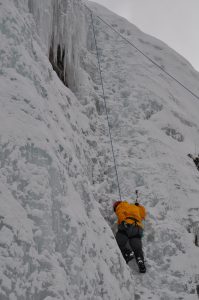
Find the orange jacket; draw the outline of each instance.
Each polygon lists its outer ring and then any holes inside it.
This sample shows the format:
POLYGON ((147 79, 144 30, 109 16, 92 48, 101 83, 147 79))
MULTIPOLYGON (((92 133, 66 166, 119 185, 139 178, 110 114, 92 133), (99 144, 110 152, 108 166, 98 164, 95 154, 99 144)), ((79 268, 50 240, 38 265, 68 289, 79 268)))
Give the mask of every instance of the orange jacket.
POLYGON ((124 221, 129 224, 134 224, 135 222, 141 227, 143 227, 142 220, 144 220, 146 216, 146 211, 143 205, 136 206, 135 204, 131 204, 126 201, 122 201, 117 207, 115 212, 118 218, 118 224, 119 224, 123 221, 124 221))

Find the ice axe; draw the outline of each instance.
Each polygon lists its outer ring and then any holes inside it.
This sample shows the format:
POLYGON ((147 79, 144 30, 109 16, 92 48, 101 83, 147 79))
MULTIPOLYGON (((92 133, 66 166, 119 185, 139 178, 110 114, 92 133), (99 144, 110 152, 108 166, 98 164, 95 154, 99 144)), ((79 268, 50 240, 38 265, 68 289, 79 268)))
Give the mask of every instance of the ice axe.
POLYGON ((138 190, 135 190, 136 198, 135 205, 138 206, 139 206, 138 200, 139 192, 138 190))

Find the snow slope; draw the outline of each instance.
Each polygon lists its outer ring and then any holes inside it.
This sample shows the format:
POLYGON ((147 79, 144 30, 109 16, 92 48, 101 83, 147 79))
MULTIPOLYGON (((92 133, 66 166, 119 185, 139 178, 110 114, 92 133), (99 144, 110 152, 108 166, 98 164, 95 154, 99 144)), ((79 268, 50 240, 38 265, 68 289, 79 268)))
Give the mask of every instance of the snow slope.
MULTIPOLYGON (((122 194, 123 199, 133 199, 134 188, 139 188, 142 202, 148 210, 144 243, 148 273, 140 277, 133 261, 128 267, 121 256, 113 235, 115 218, 112 212, 112 204, 118 195, 108 133, 90 14, 80 0, 62 0, 2 0, 0 4, 0 106, 0 179, 0 300, 30 300, 75 299, 81 300, 186 299, 197 299, 196 289, 199 284, 199 248, 194 245, 194 233, 198 227, 199 208, 198 204, 199 180, 198 172, 187 154, 199 151, 198 135, 199 131, 199 102, 138 53, 95 16, 94 20, 107 102, 122 194), (61 82, 53 68, 66 84, 61 82)), ((198 82, 199 76, 184 59, 161 42, 144 34, 131 24, 102 7, 89 3, 93 10, 126 37, 134 42, 143 51, 195 93, 199 94, 198 82)))

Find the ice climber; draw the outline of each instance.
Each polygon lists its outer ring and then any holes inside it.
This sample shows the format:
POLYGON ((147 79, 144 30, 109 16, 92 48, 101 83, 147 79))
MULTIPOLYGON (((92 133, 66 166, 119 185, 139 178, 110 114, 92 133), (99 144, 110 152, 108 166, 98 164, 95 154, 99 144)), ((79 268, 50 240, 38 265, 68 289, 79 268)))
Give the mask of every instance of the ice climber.
POLYGON ((118 220, 118 231, 116 235, 116 240, 124 258, 127 263, 135 256, 139 269, 140 273, 146 273, 146 268, 144 262, 144 256, 142 248, 143 225, 142 222, 146 216, 146 212, 144 207, 137 202, 134 204, 129 203, 126 201, 116 201, 113 205, 114 212, 117 216, 118 220))
POLYGON ((199 170, 199 155, 197 156, 193 156, 192 154, 188 154, 188 157, 192 158, 198 170, 199 170))

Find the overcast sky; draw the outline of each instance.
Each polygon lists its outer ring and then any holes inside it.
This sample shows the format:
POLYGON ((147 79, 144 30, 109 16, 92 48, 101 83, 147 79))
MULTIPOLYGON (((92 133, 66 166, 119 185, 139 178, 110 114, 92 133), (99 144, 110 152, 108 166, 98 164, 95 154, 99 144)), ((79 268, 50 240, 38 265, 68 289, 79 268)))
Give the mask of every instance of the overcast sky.
POLYGON ((111 10, 124 17, 141 29, 143 31, 158 38, 166 43, 182 55, 199 71, 199 0, 121 0, 95 0, 95 2, 102 4, 111 10))

